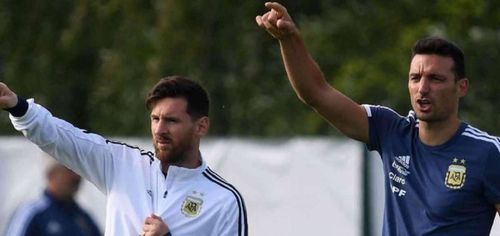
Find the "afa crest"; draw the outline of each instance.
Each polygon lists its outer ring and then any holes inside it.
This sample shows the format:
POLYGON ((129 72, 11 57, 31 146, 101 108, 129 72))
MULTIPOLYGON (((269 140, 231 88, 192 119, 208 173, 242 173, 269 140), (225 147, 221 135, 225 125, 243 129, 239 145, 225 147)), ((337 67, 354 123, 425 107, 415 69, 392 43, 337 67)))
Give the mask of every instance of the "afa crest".
POLYGON ((197 216, 200 213, 203 202, 203 200, 199 198, 191 196, 187 196, 183 203, 181 207, 181 211, 185 216, 189 217, 193 217, 197 216))
POLYGON ((466 174, 466 172, 465 159, 459 160, 456 158, 454 158, 452 164, 449 165, 448 170, 446 174, 445 181, 445 185, 449 188, 454 189, 458 189, 462 188, 465 182, 466 174))

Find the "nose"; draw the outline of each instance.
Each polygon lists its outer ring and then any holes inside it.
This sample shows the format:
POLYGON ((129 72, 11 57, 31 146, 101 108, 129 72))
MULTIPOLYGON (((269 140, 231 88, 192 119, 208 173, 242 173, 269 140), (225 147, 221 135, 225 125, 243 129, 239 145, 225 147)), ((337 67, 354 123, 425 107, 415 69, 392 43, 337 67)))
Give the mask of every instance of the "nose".
POLYGON ((166 123, 166 122, 160 119, 156 124, 154 128, 154 133, 157 135, 165 134, 168 133, 168 127, 166 123))
POLYGON ((429 80, 425 77, 424 77, 419 81, 418 90, 420 94, 426 94, 428 93, 430 89, 429 84, 429 80))

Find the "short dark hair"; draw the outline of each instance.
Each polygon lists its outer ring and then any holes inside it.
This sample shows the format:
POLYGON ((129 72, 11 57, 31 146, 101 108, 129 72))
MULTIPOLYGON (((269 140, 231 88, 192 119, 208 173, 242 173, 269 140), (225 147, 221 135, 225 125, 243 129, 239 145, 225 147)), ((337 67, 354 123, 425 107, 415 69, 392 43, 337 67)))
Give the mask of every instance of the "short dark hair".
POLYGON ((451 57, 454 62, 453 70, 454 70, 456 76, 456 80, 466 78, 465 65, 465 59, 463 51, 454 43, 445 39, 437 37, 429 37, 418 40, 412 48, 412 53, 411 58, 418 54, 433 54, 441 56, 451 57))
POLYGON ((172 76, 164 77, 151 89, 145 101, 146 107, 150 110, 160 100, 164 98, 175 98, 182 97, 186 99, 187 103, 187 112, 191 117, 194 120, 198 119, 204 116, 208 117, 209 109, 209 100, 208 95, 204 88, 198 83, 183 76, 175 75, 172 76))

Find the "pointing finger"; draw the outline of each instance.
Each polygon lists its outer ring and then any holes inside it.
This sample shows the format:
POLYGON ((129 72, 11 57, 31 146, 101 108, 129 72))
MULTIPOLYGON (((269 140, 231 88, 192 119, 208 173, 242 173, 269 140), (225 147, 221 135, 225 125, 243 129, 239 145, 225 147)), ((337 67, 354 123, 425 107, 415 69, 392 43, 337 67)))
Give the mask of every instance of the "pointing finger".
POLYGON ((262 20, 260 15, 258 15, 257 17, 256 15, 255 21, 256 19, 256 23, 260 26, 262 26, 262 20))

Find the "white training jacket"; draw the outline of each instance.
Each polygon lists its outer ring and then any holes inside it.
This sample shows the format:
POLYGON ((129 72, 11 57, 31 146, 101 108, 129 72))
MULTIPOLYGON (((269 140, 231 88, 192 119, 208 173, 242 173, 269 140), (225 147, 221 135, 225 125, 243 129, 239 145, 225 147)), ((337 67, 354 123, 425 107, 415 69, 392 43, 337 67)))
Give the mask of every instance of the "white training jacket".
POLYGON ((125 235, 136 236, 142 232, 142 228, 145 218, 153 213, 160 216, 168 226, 173 236, 198 236, 209 235, 214 236, 233 235, 244 236, 248 235, 246 211, 243 199, 237 190, 208 167, 204 161, 201 166, 195 169, 189 169, 170 165, 166 179, 161 171, 159 160, 155 159, 154 154, 123 143, 111 141, 99 136, 74 127, 70 123, 54 117, 47 110, 30 99, 28 111, 21 117, 10 116, 15 129, 20 131, 31 141, 36 144, 43 150, 77 173, 97 186, 107 196, 105 236, 125 235))

